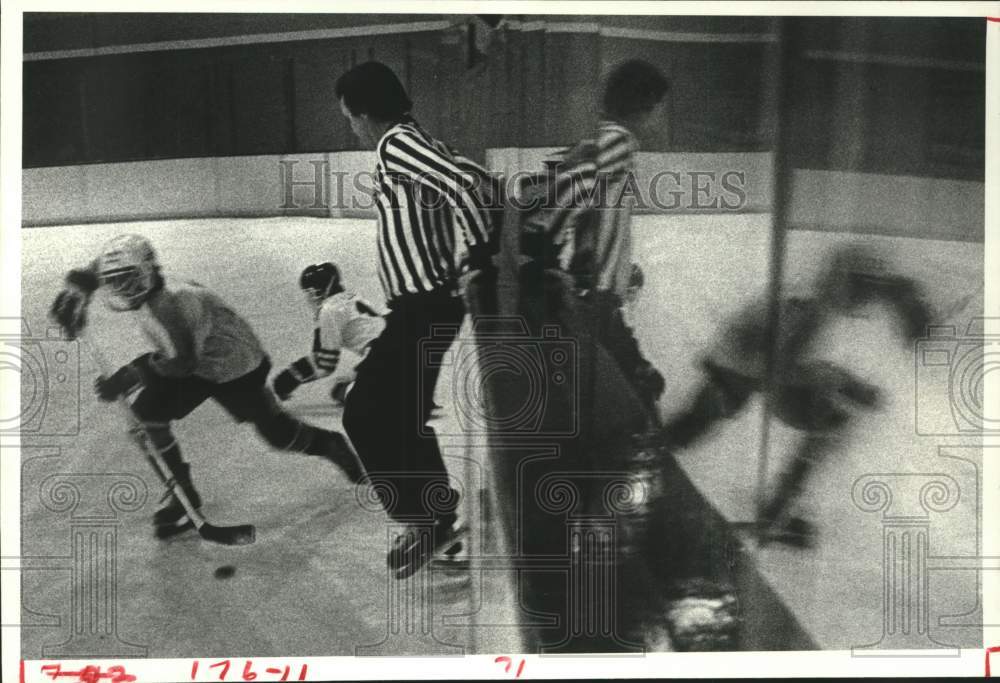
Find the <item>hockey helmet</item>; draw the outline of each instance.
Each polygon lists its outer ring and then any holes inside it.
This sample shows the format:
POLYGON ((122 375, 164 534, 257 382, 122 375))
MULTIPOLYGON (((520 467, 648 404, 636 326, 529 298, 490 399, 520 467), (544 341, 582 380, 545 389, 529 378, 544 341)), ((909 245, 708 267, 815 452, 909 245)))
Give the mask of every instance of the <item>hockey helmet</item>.
POLYGON ((873 244, 862 242, 850 242, 833 248, 817 281, 817 292, 824 299, 836 307, 848 309, 864 304, 881 295, 896 281, 897 277, 891 269, 887 256, 873 244))
POLYGON ((318 311, 324 300, 330 296, 343 290, 342 289, 339 270, 332 262, 324 262, 324 263, 309 265, 302 271, 299 282, 301 289, 305 292, 308 304, 314 311, 318 311))
POLYGON ((98 274, 101 286, 107 291, 106 303, 112 310, 121 311, 134 310, 140 307, 160 285, 159 267, 154 250, 147 238, 134 234, 126 234, 115 237, 105 244, 98 259, 98 274))

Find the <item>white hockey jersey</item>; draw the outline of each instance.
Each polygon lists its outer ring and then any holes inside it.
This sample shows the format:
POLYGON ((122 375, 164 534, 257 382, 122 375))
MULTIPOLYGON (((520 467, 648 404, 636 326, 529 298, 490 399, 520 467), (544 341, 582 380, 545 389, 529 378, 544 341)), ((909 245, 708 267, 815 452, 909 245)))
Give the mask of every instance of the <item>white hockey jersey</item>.
MULTIPOLYGON (((340 292, 327 298, 321 306, 317 314, 312 353, 303 359, 313 368, 311 373, 297 373, 299 381, 308 382, 329 375, 336 370, 343 350, 347 350, 361 357, 365 355, 371 342, 380 335, 385 325, 384 318, 367 302, 351 292, 340 292)), ((301 367, 305 364, 301 361, 292 367, 301 367)))
POLYGON ((265 355, 262 345, 250 325, 211 290, 192 282, 185 282, 175 287, 162 290, 139 308, 140 322, 143 332, 157 350, 151 361, 152 368, 160 374, 169 377, 197 376, 216 383, 228 382, 248 373, 258 367, 265 355))

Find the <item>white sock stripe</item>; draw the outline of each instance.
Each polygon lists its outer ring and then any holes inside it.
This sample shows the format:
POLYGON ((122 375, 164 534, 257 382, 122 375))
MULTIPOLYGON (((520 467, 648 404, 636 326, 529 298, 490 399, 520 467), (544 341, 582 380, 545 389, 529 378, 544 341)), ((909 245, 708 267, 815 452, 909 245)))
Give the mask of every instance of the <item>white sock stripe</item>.
POLYGON ((154 443, 154 445, 160 453, 161 455, 170 450, 178 445, 176 439, 171 439, 170 443, 166 446, 160 446, 154 443))

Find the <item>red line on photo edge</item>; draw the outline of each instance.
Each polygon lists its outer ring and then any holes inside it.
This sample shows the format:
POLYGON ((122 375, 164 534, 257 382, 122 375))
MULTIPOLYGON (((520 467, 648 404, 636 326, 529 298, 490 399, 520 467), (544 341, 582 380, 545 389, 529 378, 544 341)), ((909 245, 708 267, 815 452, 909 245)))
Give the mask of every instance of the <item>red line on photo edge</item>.
POLYGON ((991 654, 996 652, 1000 652, 1000 646, 995 646, 986 648, 985 663, 985 677, 991 677, 991 671, 990 660, 991 654))
POLYGON ((25 664, 22 658, 19 665, 19 683, 25 683, 25 664))
POLYGON ((1000 23, 1000 17, 993 17, 987 16, 986 19, 988 21, 1000 23))

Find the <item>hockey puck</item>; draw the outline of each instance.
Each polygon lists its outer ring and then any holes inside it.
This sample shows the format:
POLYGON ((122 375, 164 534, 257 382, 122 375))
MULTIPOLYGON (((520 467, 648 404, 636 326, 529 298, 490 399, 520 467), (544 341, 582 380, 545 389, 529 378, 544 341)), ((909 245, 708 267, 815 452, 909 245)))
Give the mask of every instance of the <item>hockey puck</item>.
POLYGON ((236 573, 236 568, 232 565, 225 565, 217 568, 214 573, 214 577, 218 579, 224 579, 231 578, 236 573))

